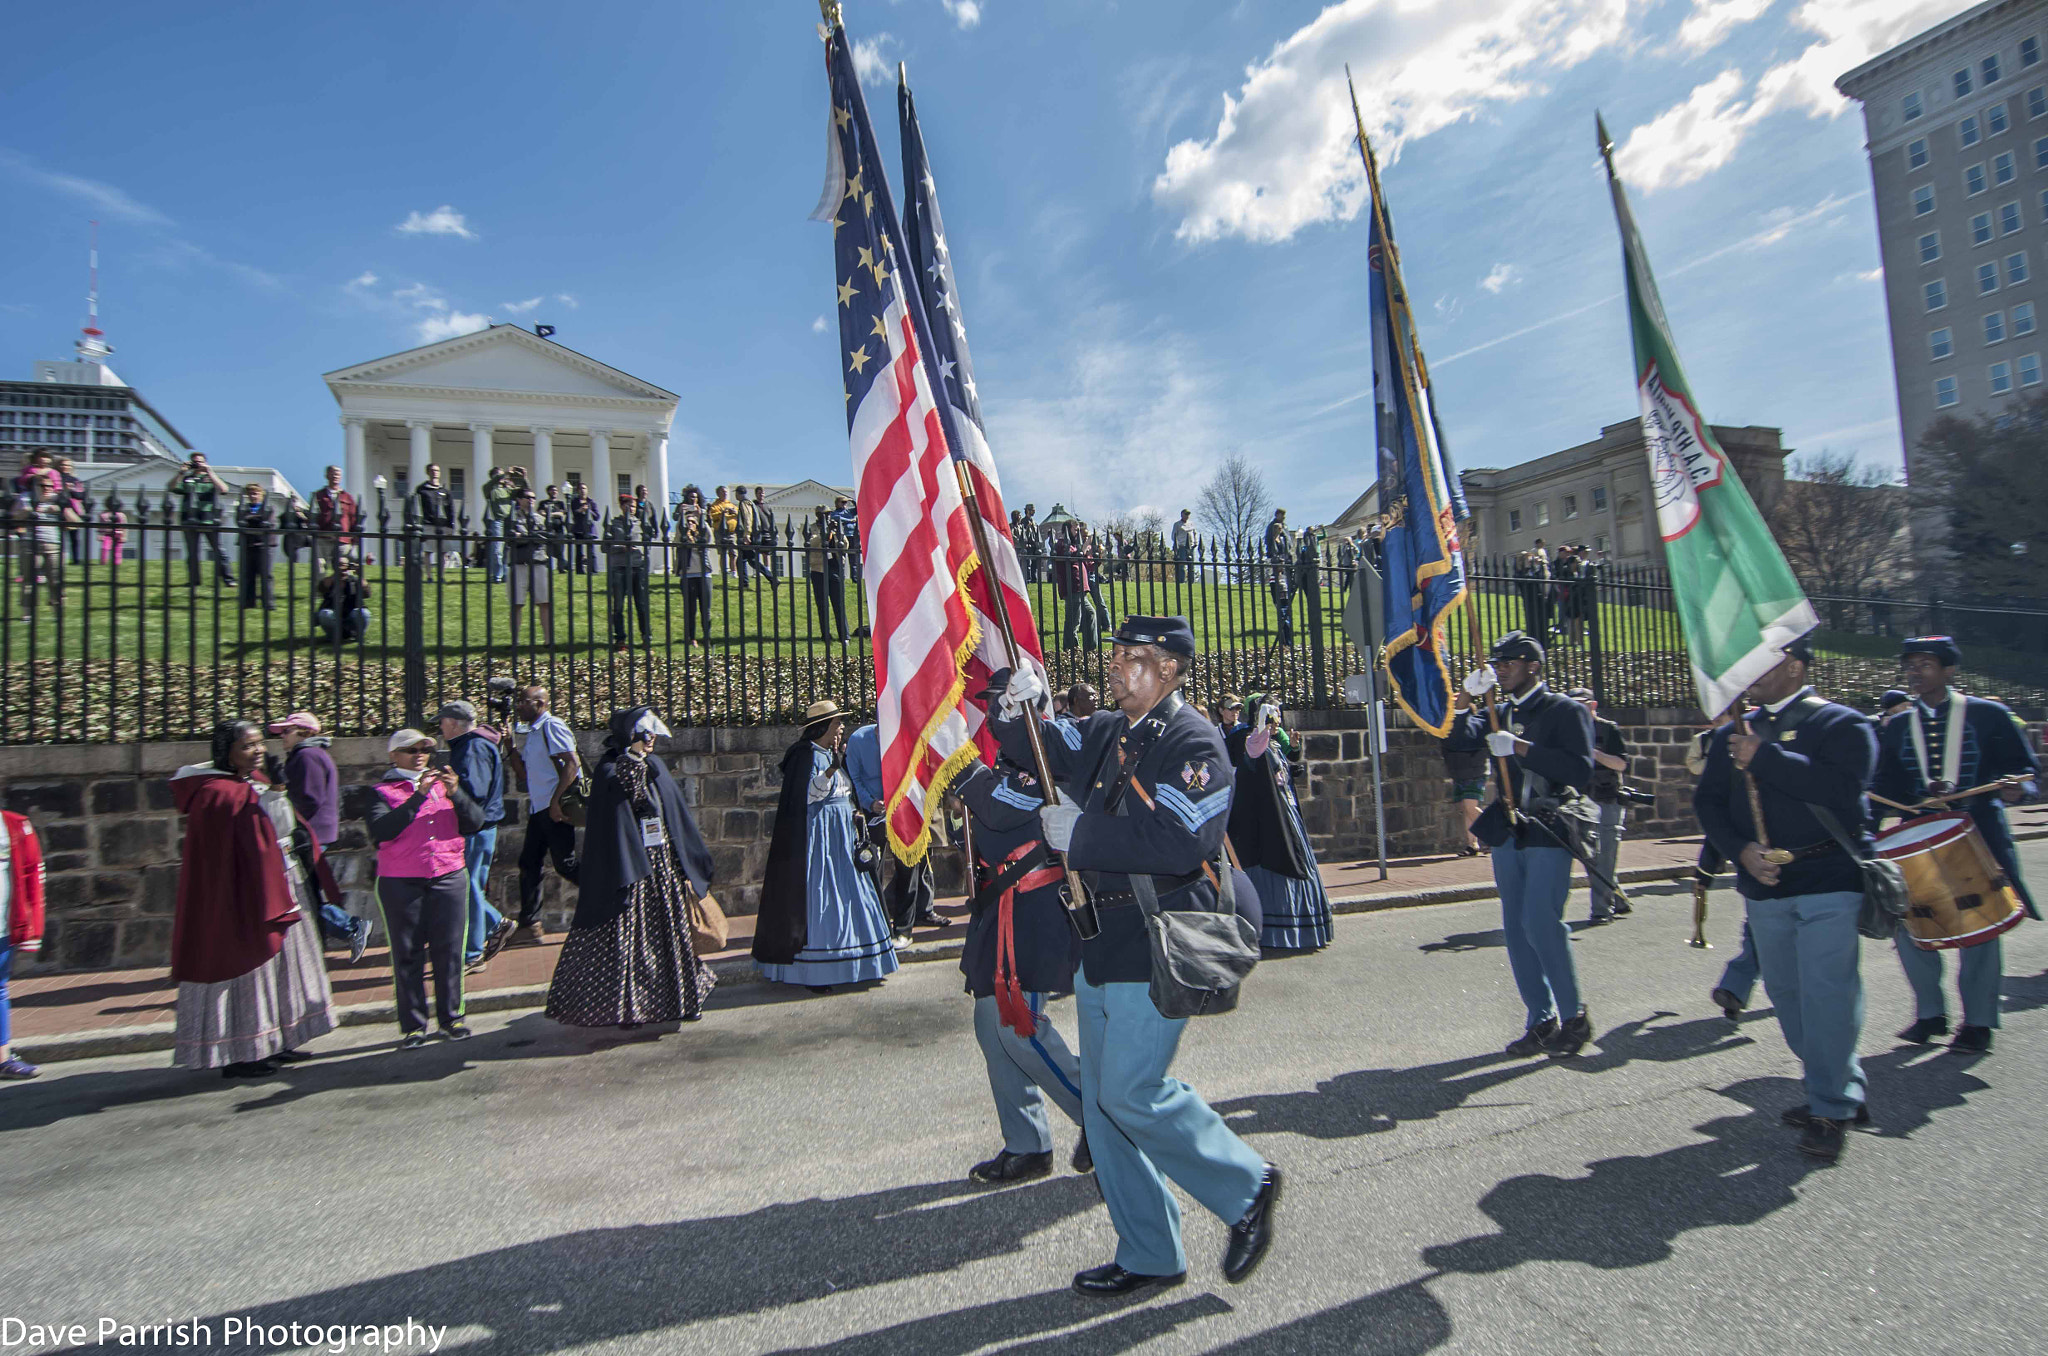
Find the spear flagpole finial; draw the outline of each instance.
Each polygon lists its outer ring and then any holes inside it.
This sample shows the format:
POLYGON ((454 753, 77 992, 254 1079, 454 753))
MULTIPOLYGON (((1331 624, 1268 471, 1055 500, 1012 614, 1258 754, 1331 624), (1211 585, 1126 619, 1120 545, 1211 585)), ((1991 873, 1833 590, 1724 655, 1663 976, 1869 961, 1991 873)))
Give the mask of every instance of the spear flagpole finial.
POLYGON ((841 0, 819 0, 822 19, 829 29, 841 26, 842 22, 841 0))
POLYGON ((1604 119, 1596 109, 1596 137, 1600 153, 1610 174, 1613 173, 1612 153, 1613 149, 1611 138, 1604 124, 1604 119))

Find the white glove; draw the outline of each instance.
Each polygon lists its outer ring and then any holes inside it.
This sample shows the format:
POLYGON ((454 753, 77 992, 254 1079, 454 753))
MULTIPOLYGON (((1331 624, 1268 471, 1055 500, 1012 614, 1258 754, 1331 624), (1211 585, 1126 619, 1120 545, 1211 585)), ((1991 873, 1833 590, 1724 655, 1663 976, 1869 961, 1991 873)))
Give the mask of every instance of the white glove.
POLYGON ((1488 732, 1487 740, 1490 753, 1497 757, 1508 757, 1515 753, 1516 736, 1512 732, 1505 730, 1488 732))
POLYGON ((1466 693, 1475 698, 1482 697, 1496 686, 1498 681, 1496 672, 1489 663, 1469 673, 1462 684, 1466 693))
POLYGON ((1041 806, 1039 815, 1046 842, 1054 851, 1065 853, 1071 844, 1075 825, 1083 812, 1078 806, 1061 798, 1055 793, 1054 798, 1041 806))
POLYGON ((1012 676, 1003 694, 998 700, 999 715, 1004 719, 1015 719, 1028 707, 1035 707, 1046 692, 1044 683, 1035 670, 1027 666, 1019 668, 1012 676))
POLYGON ((1280 710, 1278 706, 1272 703, 1263 703, 1259 709, 1255 725, 1255 729, 1266 729, 1270 723, 1277 723, 1280 716, 1280 710))

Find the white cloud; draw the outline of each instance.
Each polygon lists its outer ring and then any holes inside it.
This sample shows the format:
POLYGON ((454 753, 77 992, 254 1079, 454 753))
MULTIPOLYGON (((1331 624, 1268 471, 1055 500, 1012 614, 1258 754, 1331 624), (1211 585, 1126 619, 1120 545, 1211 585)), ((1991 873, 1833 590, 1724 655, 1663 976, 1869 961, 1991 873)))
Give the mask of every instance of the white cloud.
POLYGON ((524 301, 516 303, 501 303, 501 309, 511 314, 523 314, 533 311, 546 299, 542 296, 534 296, 524 301))
POLYGON ((1197 242, 1233 235, 1257 242, 1284 241, 1308 224, 1354 218, 1366 195, 1343 68, 1351 61, 1368 132, 1383 163, 1395 162, 1406 143, 1541 90, 1540 76, 1567 68, 1629 38, 1629 14, 1642 0, 1340 0, 1250 66, 1237 93, 1223 95, 1223 111, 1212 136, 1173 145, 1153 186, 1154 201, 1179 216, 1178 237, 1197 242))
POLYGON ((1880 266, 1869 270, 1859 272, 1855 275, 1858 280, 1865 283, 1881 283, 1884 277, 1884 269, 1880 266))
POLYGON ((1953 15, 1957 0, 1804 0, 1790 18, 1790 26, 1817 36, 1798 56, 1765 69, 1743 100, 1748 81, 1733 69, 1694 89, 1686 99, 1634 130, 1618 154, 1631 185, 1647 191, 1690 183, 1727 164, 1751 129, 1763 118, 1775 112, 1803 110, 1813 117, 1834 118, 1851 105, 1833 86, 1837 77, 1907 38, 1953 15))
POLYGON ((490 324, 490 316, 451 311, 426 317, 416 323, 415 330, 419 343, 426 344, 484 329, 490 324))
POLYGON ((137 200, 118 187, 85 177, 44 169, 17 153, 0 150, 0 168, 5 168, 48 189, 73 197, 106 217, 159 226, 172 225, 170 218, 163 213, 137 200))
POLYGON ((573 309, 579 309, 580 303, 572 294, 558 293, 554 295, 556 301, 573 309))
POLYGON ((815 318, 810 327, 813 333, 817 333, 821 334, 827 332, 828 328, 828 324, 826 319, 822 314, 815 318))
POLYGON ((858 78, 864 85, 886 85, 894 73, 895 58, 886 51, 898 44, 892 33, 878 32, 871 38, 858 39, 854 42, 852 54, 858 78))
POLYGON ((371 271, 366 270, 345 285, 351 289, 364 289, 375 286, 379 280, 378 275, 371 271))
POLYGON ((450 205, 444 204, 425 214, 415 210, 395 228, 399 233, 425 235, 450 235, 473 241, 478 236, 467 224, 464 214, 457 212, 450 205))
POLYGON ((1776 0, 1694 0, 1693 12, 1682 22, 1678 35, 1680 45, 1695 52, 1704 51, 1718 44, 1733 30, 1762 16, 1776 0))
POLYGON ((1489 293, 1497 296, 1509 287, 1519 283, 1523 276, 1520 268, 1512 263, 1498 261, 1478 285, 1489 293))
POLYGON ((980 23, 982 16, 982 6, 979 0, 942 0, 943 5, 948 14, 954 18, 959 28, 964 30, 974 28, 980 23))
POLYGON ((426 308, 446 308, 447 303, 435 290, 422 283, 415 282, 403 288, 395 290, 391 295, 393 300, 426 308))
POLYGON ((1455 296, 1447 294, 1434 300, 1433 307, 1439 319, 1447 322, 1456 319, 1462 311, 1462 302, 1455 296))

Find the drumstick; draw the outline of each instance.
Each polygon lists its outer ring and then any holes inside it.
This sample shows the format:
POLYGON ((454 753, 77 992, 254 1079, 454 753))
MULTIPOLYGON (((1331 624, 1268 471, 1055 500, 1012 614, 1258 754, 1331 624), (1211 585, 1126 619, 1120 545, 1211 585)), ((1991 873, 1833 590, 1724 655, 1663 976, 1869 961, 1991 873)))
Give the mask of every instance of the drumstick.
POLYGON ((2008 778, 1975 787, 1926 798, 1918 806, 1905 804, 1871 793, 1869 799, 1885 806, 1910 814, 1927 805, 1945 805, 1951 802, 2002 789, 2017 782, 2017 778, 2008 778))

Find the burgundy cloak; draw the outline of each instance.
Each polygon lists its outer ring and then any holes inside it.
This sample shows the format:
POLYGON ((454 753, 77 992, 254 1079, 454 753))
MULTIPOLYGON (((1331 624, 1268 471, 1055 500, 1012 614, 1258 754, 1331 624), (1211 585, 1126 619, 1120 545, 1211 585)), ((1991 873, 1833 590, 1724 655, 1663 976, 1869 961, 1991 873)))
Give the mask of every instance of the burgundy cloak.
POLYGON ((222 983, 252 972, 279 954, 286 933, 300 915, 288 885, 283 856, 273 823, 259 802, 257 785, 226 773, 179 776, 172 781, 174 804, 187 817, 172 939, 172 978, 179 982, 222 983))

